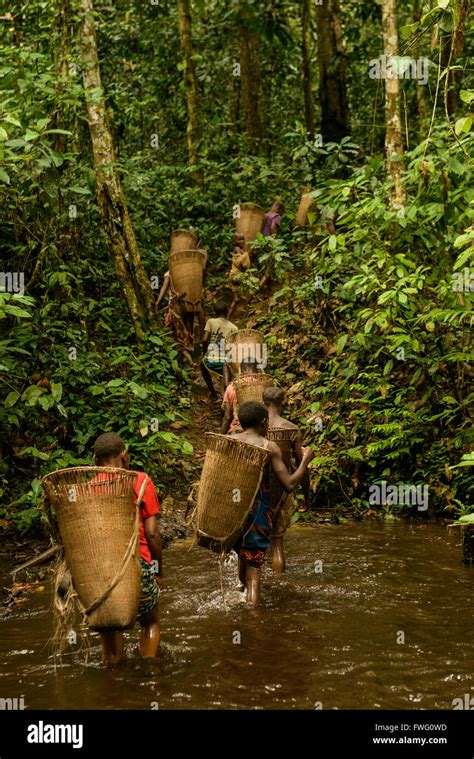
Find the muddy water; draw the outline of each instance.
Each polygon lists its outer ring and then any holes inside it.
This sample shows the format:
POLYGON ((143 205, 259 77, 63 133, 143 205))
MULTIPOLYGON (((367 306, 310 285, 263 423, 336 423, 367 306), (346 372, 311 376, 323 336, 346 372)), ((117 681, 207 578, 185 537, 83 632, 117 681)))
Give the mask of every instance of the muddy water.
POLYGON ((244 605, 236 583, 236 561, 230 561, 223 571, 224 605, 217 559, 211 554, 186 542, 174 543, 166 552, 167 589, 162 595, 162 653, 158 662, 141 661, 136 654, 137 629, 128 635, 128 662, 111 672, 102 668, 97 636, 92 636, 92 649, 88 663, 73 645, 57 669, 45 645, 51 632, 50 591, 30 593, 25 603, 0 624, 0 698, 24 696, 26 708, 137 708, 184 709, 242 708, 313 709, 319 704, 325 709, 452 708, 452 699, 474 695, 472 601, 474 571, 460 563, 460 549, 448 537, 443 524, 367 523, 292 528, 287 535, 288 568, 285 577, 274 576, 268 566, 265 570, 262 607, 253 611, 244 605))

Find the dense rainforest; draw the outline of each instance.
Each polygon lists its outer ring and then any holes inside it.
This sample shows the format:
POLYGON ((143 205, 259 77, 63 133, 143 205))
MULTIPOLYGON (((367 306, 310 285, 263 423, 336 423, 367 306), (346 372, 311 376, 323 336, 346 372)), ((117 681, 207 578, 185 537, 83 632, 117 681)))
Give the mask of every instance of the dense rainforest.
MULTIPOLYGON (((311 474, 312 504, 363 515, 370 512, 369 485, 381 481, 429 486, 429 514, 462 515, 472 511, 470 392, 472 376, 471 305, 474 285, 472 28, 468 0, 226 0, 8 0, 0 17, 2 103, 0 107, 0 395, 0 531, 30 533, 41 531, 42 476, 53 469, 91 463, 91 445, 98 434, 111 429, 126 438, 134 467, 148 469, 162 492, 185 495, 197 472, 196 443, 206 430, 193 428, 201 398, 196 373, 181 356, 155 302, 167 268, 171 230, 192 226, 209 255, 205 308, 210 315, 217 297, 227 296, 235 208, 247 200, 269 208, 278 195, 286 207, 277 237, 257 239, 254 266, 240 278, 245 303, 236 316, 241 327, 252 326, 266 334, 268 371, 287 392, 289 417, 303 427, 304 439, 316 452, 311 474), (311 192, 314 199, 305 226, 294 223, 302 192, 311 192)), ((388 504, 377 509, 388 516, 417 507, 388 504)))

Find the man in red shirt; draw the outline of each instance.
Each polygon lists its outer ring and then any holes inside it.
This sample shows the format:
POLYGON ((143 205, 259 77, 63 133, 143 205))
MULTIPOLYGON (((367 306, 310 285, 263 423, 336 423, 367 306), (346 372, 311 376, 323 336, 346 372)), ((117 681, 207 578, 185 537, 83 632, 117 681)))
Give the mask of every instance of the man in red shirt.
MULTIPOLYGON (((154 483, 149 478, 139 508, 139 547, 141 570, 141 594, 137 618, 142 627, 139 649, 140 655, 147 658, 157 657, 160 640, 160 626, 158 602, 163 575, 161 538, 156 519, 160 506, 154 483)), ((123 439, 114 433, 104 433, 97 438, 94 445, 94 459, 96 466, 102 466, 129 469, 129 457, 123 439)), ((109 664, 115 664, 124 658, 124 640, 122 631, 100 632, 102 641, 103 661, 109 664)), ((135 501, 137 501, 146 473, 138 473, 135 486, 135 501)))

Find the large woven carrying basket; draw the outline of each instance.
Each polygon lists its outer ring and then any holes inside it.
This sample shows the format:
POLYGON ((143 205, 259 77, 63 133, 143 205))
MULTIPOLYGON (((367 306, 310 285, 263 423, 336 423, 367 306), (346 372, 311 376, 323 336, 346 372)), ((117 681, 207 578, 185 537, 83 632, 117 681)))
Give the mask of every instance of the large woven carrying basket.
MULTIPOLYGON (((267 434, 267 439, 276 443, 279 447, 281 451, 283 461, 290 473, 292 469, 292 456, 293 444, 298 435, 298 430, 289 428, 269 428, 267 434)), ((284 489, 280 482, 271 470, 270 477, 270 501, 273 510, 277 509, 289 494, 284 489)))
POLYGON ((251 250, 250 242, 254 241, 258 233, 262 231, 265 214, 264 209, 258 205, 253 203, 242 203, 239 207, 239 215, 236 219, 236 231, 244 235, 247 250, 251 250))
POLYGON ((243 360, 253 359, 260 363, 265 358, 263 352, 264 338, 263 334, 256 330, 248 329, 243 329, 231 334, 226 340, 226 349, 228 357, 228 363, 233 374, 236 375, 240 373, 240 365, 243 360))
POLYGON ((237 399, 237 403, 239 407, 244 403, 251 401, 256 401, 261 403, 264 390, 275 385, 273 378, 268 375, 261 373, 241 375, 234 380, 233 383, 237 399))
POLYGON ((301 197, 295 221, 296 225, 301 226, 309 226, 308 213, 311 208, 315 203, 315 198, 311 197, 307 194, 308 189, 301 197))
POLYGON ((202 295, 203 285, 203 253, 199 250, 182 250, 170 255, 168 263, 173 287, 179 297, 181 298, 186 310, 191 312, 199 310, 202 295))
POLYGON ((170 250, 171 254, 185 250, 189 250, 196 249, 197 243, 197 238, 193 231, 189 229, 179 229, 171 231, 170 250))
POLYGON ((196 512, 197 541, 199 545, 220 553, 226 553, 233 547, 240 536, 246 519, 251 510, 261 482, 264 466, 268 463, 269 457, 268 451, 263 448, 240 441, 228 436, 211 433, 206 433, 206 454, 199 487, 196 512))
POLYGON ((138 529, 137 508, 135 504, 135 488, 137 472, 103 467, 79 467, 55 471, 44 477, 42 482, 55 512, 64 549, 65 557, 79 601, 85 610, 90 627, 96 630, 117 629, 128 629, 134 625, 139 605, 141 577, 138 549, 138 529), (86 613, 107 591, 121 573, 121 578, 104 600, 92 612, 86 613))

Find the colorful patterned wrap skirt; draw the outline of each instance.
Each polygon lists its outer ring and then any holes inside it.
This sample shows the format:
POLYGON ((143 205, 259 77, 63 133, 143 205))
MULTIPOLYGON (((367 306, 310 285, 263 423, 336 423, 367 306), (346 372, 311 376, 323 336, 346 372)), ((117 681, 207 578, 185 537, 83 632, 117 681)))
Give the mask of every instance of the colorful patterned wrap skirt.
POLYGON ((260 569, 264 562, 266 552, 270 545, 270 536, 272 528, 272 509, 270 499, 270 466, 268 463, 264 469, 260 488, 256 497, 251 511, 244 526, 243 537, 239 551, 240 557, 245 559, 248 566, 260 569))
POLYGON ((159 599, 160 591, 157 585, 152 567, 152 565, 142 558, 140 558, 141 572, 141 590, 137 620, 142 621, 152 610, 157 604, 159 599))

